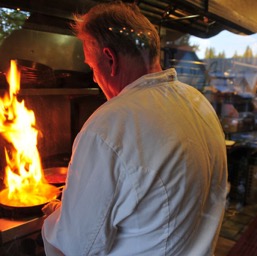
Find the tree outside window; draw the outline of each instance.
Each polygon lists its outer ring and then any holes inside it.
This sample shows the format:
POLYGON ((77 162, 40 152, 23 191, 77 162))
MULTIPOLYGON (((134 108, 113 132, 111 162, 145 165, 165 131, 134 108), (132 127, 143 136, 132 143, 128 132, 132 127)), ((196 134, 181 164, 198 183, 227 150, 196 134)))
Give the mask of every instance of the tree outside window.
POLYGON ((24 12, 19 10, 20 9, 14 10, 6 8, 0 8, 0 15, 1 19, 0 24, 0 45, 6 37, 10 35, 14 30, 21 29, 26 19, 28 18, 29 14, 28 12, 24 12))

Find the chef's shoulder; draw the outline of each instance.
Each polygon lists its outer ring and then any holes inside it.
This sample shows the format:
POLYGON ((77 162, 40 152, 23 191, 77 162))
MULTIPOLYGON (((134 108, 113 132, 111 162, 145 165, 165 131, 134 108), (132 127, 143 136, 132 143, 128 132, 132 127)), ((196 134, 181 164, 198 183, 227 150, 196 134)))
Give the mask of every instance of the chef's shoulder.
POLYGON ((117 96, 107 101, 100 106, 86 121, 83 127, 83 129, 90 130, 97 132, 98 131, 112 129, 112 127, 114 127, 116 123, 125 122, 126 122, 128 115, 129 117, 130 108, 122 98, 124 97, 121 97, 117 96))

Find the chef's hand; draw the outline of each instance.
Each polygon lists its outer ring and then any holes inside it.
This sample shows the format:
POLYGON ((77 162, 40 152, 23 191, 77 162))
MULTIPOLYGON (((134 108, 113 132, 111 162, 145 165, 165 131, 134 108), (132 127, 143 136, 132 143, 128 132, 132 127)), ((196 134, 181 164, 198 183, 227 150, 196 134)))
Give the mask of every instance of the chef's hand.
POLYGON ((58 208, 61 206, 61 201, 57 199, 51 201, 42 208, 42 212, 47 216, 51 214, 53 212, 58 208))

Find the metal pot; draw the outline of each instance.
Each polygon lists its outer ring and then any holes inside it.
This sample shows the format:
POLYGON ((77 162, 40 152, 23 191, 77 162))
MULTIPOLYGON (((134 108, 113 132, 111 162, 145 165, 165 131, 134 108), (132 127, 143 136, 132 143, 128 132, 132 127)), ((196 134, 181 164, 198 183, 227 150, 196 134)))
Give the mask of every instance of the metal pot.
POLYGON ((54 167, 50 168, 44 169, 44 174, 45 178, 49 184, 51 184, 59 187, 65 184, 68 168, 66 167, 54 167))

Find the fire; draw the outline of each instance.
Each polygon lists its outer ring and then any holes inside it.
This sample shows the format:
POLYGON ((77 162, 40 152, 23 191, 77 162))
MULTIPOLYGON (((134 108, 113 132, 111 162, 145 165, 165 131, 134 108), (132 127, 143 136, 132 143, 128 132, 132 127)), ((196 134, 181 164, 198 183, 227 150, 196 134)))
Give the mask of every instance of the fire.
POLYGON ((6 163, 5 172, 5 184, 6 188, 0 192, 0 203, 11 206, 30 206, 43 204, 57 197, 58 195, 58 189, 55 187, 47 183, 44 177, 40 156, 37 147, 37 139, 38 131, 36 128, 36 122, 34 113, 32 110, 28 110, 25 106, 24 100, 18 101, 17 96, 20 89, 20 73, 14 60, 12 59, 10 69, 7 75, 7 80, 9 84, 9 92, 5 94, 3 98, 0 98, 0 132, 7 143, 5 150, 6 163))

